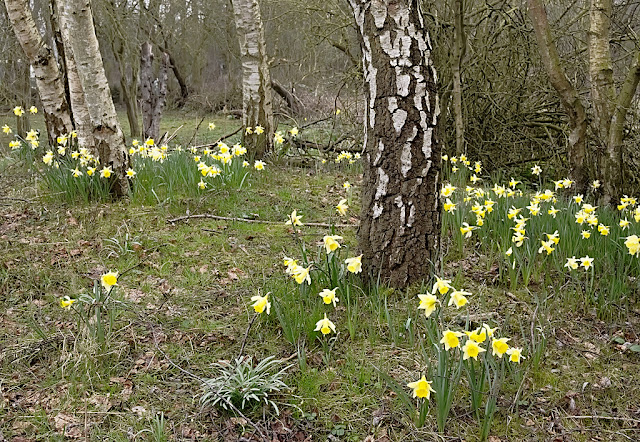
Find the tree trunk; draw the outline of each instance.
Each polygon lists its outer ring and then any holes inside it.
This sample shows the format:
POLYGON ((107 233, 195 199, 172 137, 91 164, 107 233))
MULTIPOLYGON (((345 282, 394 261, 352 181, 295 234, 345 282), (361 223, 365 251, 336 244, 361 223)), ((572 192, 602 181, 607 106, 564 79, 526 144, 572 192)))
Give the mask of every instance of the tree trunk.
POLYGON ((441 149, 436 136, 436 125, 439 114, 439 105, 436 90, 436 75, 431 56, 431 43, 424 26, 418 0, 350 0, 359 32, 362 51, 366 95, 365 108, 365 163, 361 223, 358 233, 366 278, 378 279, 398 288, 429 278, 439 259, 440 222, 439 179, 441 164, 441 149))
POLYGON ((17 38, 34 72, 36 83, 44 111, 50 145, 55 146, 56 138, 61 135, 70 133, 73 129, 68 102, 67 103, 64 86, 57 63, 52 50, 42 39, 37 29, 27 0, 5 0, 8 15, 17 38))
POLYGON ((66 0, 61 16, 64 17, 63 34, 70 47, 65 48, 67 53, 71 52, 73 56, 89 117, 91 132, 102 167, 111 167, 113 172, 111 189, 113 194, 118 197, 127 196, 129 189, 129 183, 125 172, 130 166, 129 158, 122 131, 119 125, 115 109, 106 77, 93 22, 89 0, 66 0))
POLYGON ((570 133, 568 143, 568 157, 571 168, 570 175, 576 182, 577 192, 585 192, 588 186, 589 179, 586 158, 587 115, 576 88, 570 83, 561 64, 559 55, 551 33, 546 11, 541 0, 528 0, 528 10, 534 30, 538 48, 542 62, 552 85, 558 94, 562 104, 569 118, 570 133))
POLYGON ((462 61, 464 57, 466 49, 464 31, 464 7, 463 0, 454 0, 454 32, 453 55, 453 103, 455 118, 456 155, 465 154, 464 127, 464 122, 462 102, 462 86, 461 77, 462 61))
POLYGON ((153 73, 153 54, 151 42, 145 42, 142 46, 140 67, 141 75, 141 90, 143 125, 143 133, 145 138, 157 139, 159 134, 159 129, 161 117, 165 102, 167 86, 167 69, 169 62, 169 56, 164 52, 163 59, 158 78, 154 78, 153 73))
POLYGON ((239 42, 243 76, 243 127, 253 129, 257 126, 261 126, 265 131, 259 135, 254 130, 250 133, 244 132, 243 143, 256 157, 260 158, 272 148, 274 127, 272 107, 271 82, 266 53, 266 47, 259 5, 257 0, 232 0, 236 26, 239 42))

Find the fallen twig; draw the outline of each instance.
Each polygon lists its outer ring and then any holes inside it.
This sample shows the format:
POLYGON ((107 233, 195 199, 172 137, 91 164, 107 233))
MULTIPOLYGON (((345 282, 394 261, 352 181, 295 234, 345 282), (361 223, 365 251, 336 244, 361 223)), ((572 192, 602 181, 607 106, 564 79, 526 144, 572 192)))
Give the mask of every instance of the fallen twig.
MULTIPOLYGON (((167 220, 168 223, 174 223, 191 219, 202 218, 206 218, 227 221, 238 221, 250 223, 270 224, 277 225, 285 224, 281 222, 251 219, 244 218, 228 217, 209 214, 197 214, 195 215, 187 215, 167 220)), ((316 222, 305 222, 304 226, 320 227, 324 227, 328 228, 333 227, 340 227, 344 228, 349 227, 358 227, 358 224, 332 224, 316 222)))

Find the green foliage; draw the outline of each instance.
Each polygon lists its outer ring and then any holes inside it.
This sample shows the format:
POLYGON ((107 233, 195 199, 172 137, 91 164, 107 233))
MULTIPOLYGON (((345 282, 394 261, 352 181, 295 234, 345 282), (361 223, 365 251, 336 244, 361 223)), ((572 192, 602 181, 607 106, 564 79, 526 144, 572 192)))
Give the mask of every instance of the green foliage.
POLYGON ((227 410, 233 407, 242 410, 253 407, 263 402, 273 407, 276 413, 279 414, 279 408, 273 399, 274 395, 281 393, 289 388, 283 381, 284 374, 292 365, 281 368, 282 361, 269 356, 254 366, 252 359, 248 357, 239 357, 229 361, 223 361, 213 364, 217 371, 217 377, 204 380, 203 387, 204 391, 201 398, 203 404, 209 406, 217 406, 227 410))

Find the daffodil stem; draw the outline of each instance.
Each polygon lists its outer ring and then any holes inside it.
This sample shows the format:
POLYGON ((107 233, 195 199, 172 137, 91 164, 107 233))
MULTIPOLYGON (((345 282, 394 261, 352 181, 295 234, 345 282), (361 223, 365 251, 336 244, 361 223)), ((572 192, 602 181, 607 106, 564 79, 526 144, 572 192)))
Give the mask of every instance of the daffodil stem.
POLYGON ((240 353, 239 351, 238 358, 242 356, 250 330, 253 324, 258 316, 258 314, 255 314, 249 323, 246 330, 241 346, 240 353))

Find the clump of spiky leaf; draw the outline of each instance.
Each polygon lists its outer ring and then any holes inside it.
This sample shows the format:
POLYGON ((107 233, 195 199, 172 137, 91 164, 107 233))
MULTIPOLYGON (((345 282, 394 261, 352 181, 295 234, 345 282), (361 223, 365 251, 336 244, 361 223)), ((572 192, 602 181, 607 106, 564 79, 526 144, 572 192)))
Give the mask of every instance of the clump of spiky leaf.
POLYGON ((278 369, 282 362, 271 356, 262 360, 255 367, 250 357, 240 357, 230 361, 222 361, 214 364, 218 372, 218 376, 204 381, 203 386, 204 392, 201 399, 203 405, 219 406, 226 410, 233 407, 240 409, 255 405, 263 401, 273 407, 278 415, 280 409, 269 396, 289 388, 282 379, 285 373, 292 365, 287 366, 279 370, 278 369))

